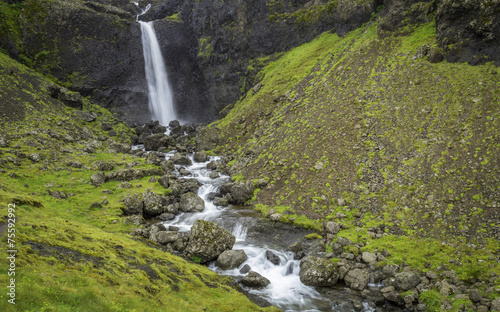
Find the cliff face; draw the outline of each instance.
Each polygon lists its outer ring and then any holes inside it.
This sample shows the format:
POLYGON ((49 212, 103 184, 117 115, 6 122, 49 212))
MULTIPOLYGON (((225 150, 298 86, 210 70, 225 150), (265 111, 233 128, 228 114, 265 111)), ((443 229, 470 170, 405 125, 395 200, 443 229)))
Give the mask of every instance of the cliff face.
MULTIPOLYGON (((359 1, 324 0, 307 1, 301 0, 289 1, 261 0, 249 2, 240 0, 225 1, 217 0, 151 0, 138 2, 141 7, 152 4, 152 9, 140 19, 154 21, 174 91, 177 109, 184 120, 207 121, 223 116, 228 111, 223 108, 234 103, 260 79, 257 74, 261 68, 284 52, 311 40, 323 32, 331 30, 341 36, 371 20, 377 11, 381 17, 377 31, 382 37, 409 30, 415 24, 436 20, 436 43, 423 52, 431 54, 436 61, 468 62, 472 64, 481 64, 489 61, 500 62, 499 49, 499 1, 456 1, 452 0, 442 1, 365 0, 359 1)), ((80 1, 54 0, 29 0, 25 1, 3 1, 0 28, 1 48, 15 58, 43 73, 54 77, 72 89, 117 112, 123 119, 131 121, 146 121, 150 118, 147 106, 147 93, 144 75, 140 27, 135 19, 140 10, 135 4, 127 0, 102 0, 80 1)))

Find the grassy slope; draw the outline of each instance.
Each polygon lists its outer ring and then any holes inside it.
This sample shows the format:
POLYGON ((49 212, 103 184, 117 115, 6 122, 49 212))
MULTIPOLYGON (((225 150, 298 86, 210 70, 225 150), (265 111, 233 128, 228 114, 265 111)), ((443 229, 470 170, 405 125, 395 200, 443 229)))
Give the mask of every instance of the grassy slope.
MULTIPOLYGON (((125 223, 121 215, 122 199, 129 193, 139 193, 151 188, 158 193, 167 191, 156 183, 148 183, 149 177, 130 182, 136 187, 130 190, 116 188, 120 182, 108 182, 99 187, 90 185, 90 176, 97 171, 90 168, 99 159, 115 164, 115 170, 135 160, 140 163, 134 168, 152 168, 142 159, 125 154, 107 152, 110 145, 105 143, 94 153, 85 153, 80 150, 85 142, 84 134, 92 136, 107 135, 101 128, 101 123, 112 123, 117 135, 113 140, 126 142, 132 131, 124 125, 116 122, 110 113, 85 101, 85 111, 95 111, 99 116, 97 121, 85 123, 73 116, 75 111, 50 98, 44 89, 49 82, 28 69, 0 53, 0 100, 2 104, 1 136, 9 138, 9 146, 0 149, 0 225, 5 225, 8 204, 16 204, 16 247, 18 251, 16 265, 16 306, 7 303, 6 291, 1 296, 0 311, 166 311, 254 311, 260 309, 231 287, 229 279, 219 276, 202 266, 187 262, 179 257, 161 251, 159 246, 149 245, 127 234, 136 226, 125 223), (49 135, 49 131, 70 135, 75 138, 75 142, 65 142, 49 135), (65 200, 48 196, 48 190, 74 194, 65 200), (85 166, 81 170, 65 166, 68 161, 79 162, 85 166), (92 202, 109 201, 103 208, 90 209, 92 202), (35 163, 25 156, 39 152, 41 160, 35 163), (111 190, 114 194, 103 194, 102 190, 111 190), (10 156, 14 163, 6 161, 10 156)), ((1 234, 0 284, 5 288, 8 284, 6 251, 7 247, 7 231, 1 234)))
POLYGON ((264 177, 270 178, 270 186, 258 192, 256 207, 266 213, 271 207, 284 214, 282 220, 315 228, 321 232, 323 222, 330 220, 342 222, 350 228, 339 233, 357 242, 367 242, 366 250, 386 248, 393 254, 387 261, 407 264, 426 271, 444 264, 455 270, 460 277, 469 282, 480 276, 485 283, 480 287, 488 297, 498 295, 498 279, 494 288, 487 286, 491 273, 500 274, 498 263, 500 190, 499 171, 500 140, 499 136, 500 80, 498 68, 493 65, 474 66, 446 63, 431 64, 424 58, 414 58, 418 47, 435 43, 435 24, 431 23, 417 27, 407 35, 380 39, 377 35, 377 26, 374 22, 340 38, 335 34, 325 33, 312 42, 292 50, 265 68, 260 74, 262 87, 256 92, 252 89, 235 105, 226 118, 213 124, 219 128, 224 142, 217 151, 234 154, 237 158, 228 164, 232 172, 239 172, 249 179, 264 177), (367 229, 375 227, 394 234, 376 240, 367 235, 367 229), (451 258, 459 259, 464 265, 449 264, 451 258), (338 212, 344 213, 347 218, 337 219, 338 212))

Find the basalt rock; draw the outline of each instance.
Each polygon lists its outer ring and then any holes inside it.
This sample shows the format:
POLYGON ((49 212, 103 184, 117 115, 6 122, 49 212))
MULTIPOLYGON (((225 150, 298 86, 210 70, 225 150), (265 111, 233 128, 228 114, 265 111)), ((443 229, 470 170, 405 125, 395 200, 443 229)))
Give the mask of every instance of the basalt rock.
POLYGON ((227 250, 231 250, 235 242, 235 237, 230 233, 215 223, 201 220, 197 220, 191 229, 191 234, 189 242, 184 252, 190 257, 197 259, 203 264, 216 259, 223 252, 227 250))

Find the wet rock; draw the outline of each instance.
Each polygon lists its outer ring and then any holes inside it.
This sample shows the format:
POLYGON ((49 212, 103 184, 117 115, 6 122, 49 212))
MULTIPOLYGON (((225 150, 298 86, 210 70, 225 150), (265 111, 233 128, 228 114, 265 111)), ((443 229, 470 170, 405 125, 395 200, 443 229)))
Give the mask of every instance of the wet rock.
POLYGON ((246 254, 243 250, 228 250, 220 254, 216 261, 215 265, 225 270, 229 270, 237 268, 248 259, 247 255, 246 254))
POLYGON ((178 238, 179 240, 179 235, 177 232, 165 231, 160 231, 156 233, 156 241, 161 244, 166 244, 175 242, 178 238))
POLYGON ((160 166, 165 174, 169 174, 173 171, 175 170, 175 165, 173 161, 171 160, 165 160, 160 163, 160 166))
POLYGON ((230 195, 228 197, 230 203, 237 204, 243 204, 247 201, 253 197, 253 193, 255 189, 254 184, 250 181, 242 182, 228 183, 221 186, 221 193, 230 195))
POLYGON ((99 185, 105 182, 106 178, 106 176, 104 172, 100 171, 93 174, 90 179, 93 184, 99 185))
POLYGON ((361 291, 365 289, 369 281, 370 275, 368 271, 364 269, 354 269, 352 270, 351 270, 345 275, 344 280, 347 286, 354 290, 358 290, 361 291))
POLYGON ((174 164, 187 166, 191 166, 192 164, 191 160, 185 155, 181 153, 175 153, 170 159, 174 164))
POLYGON ((218 197, 214 199, 213 204, 217 206, 221 206, 224 207, 229 205, 228 199, 224 197, 218 197))
POLYGON ((240 274, 245 274, 251 271, 251 267, 247 264, 246 264, 239 270, 240 274))
POLYGON ((170 213, 166 212, 167 213, 162 213, 158 218, 161 220, 166 221, 173 220, 175 218, 175 214, 170 213))
POLYGON ((182 195, 181 198, 179 205, 179 209, 184 212, 200 212, 204 210, 205 208, 205 204, 203 200, 197 195, 192 192, 189 192, 182 195))
POLYGON ((333 234, 337 234, 340 230, 340 225, 336 222, 330 221, 325 224, 325 229, 327 233, 333 234))
POLYGON ((144 148, 147 150, 152 151, 156 151, 163 147, 171 146, 175 144, 175 141, 169 136, 162 133, 158 133, 149 136, 144 139, 144 148))
POLYGON ((165 212, 165 208, 167 208, 163 206, 163 199, 162 197, 151 190, 147 190, 147 191, 143 193, 143 200, 144 206, 143 211, 145 215, 152 217, 157 216, 165 212))
POLYGON ((267 250, 265 254, 268 261, 269 261, 275 265, 279 265, 280 261, 279 255, 278 257, 273 251, 267 250))
POLYGON ((210 162, 209 162, 206 167, 208 168, 206 169, 212 170, 216 170, 218 167, 218 163, 214 161, 210 162))
POLYGON ((192 174, 188 171, 188 170, 184 168, 180 168, 179 170, 179 174, 183 176, 188 176, 192 174))
POLYGON ((388 292, 382 292, 382 296, 387 300, 399 306, 403 306, 405 303, 403 298, 399 292, 395 291, 392 291, 388 292))
POLYGON ((154 153, 149 153, 146 155, 146 159, 144 163, 153 165, 158 166, 162 163, 163 159, 156 154, 154 153))
POLYGON ((126 215, 142 215, 143 213, 143 207, 144 207, 142 198, 142 194, 135 194, 132 196, 128 196, 124 199, 124 203, 125 207, 122 212, 126 215))
POLYGON ((199 258, 201 263, 206 263, 216 259, 223 252, 227 250, 231 250, 235 242, 235 237, 230 233, 215 223, 201 220, 197 220, 191 229, 191 234, 189 242, 186 248, 185 253, 190 257, 194 257, 199 258))
POLYGON ((332 262, 325 259, 310 256, 302 260, 300 264, 300 274, 299 274, 301 282, 309 286, 332 286, 336 284, 338 280, 339 276, 337 266, 332 262))
POLYGON ((211 179, 216 179, 220 177, 220 176, 218 172, 211 172, 209 176, 211 179))
POLYGON ((201 152, 196 152, 194 155, 194 160, 197 162, 204 162, 208 161, 209 158, 206 152, 204 151, 199 151, 201 152))
POLYGON ((401 290, 406 291, 411 289, 417 286, 420 282, 420 278, 415 274, 411 272, 404 272, 396 274, 395 279, 395 285, 398 290, 401 290))
POLYGON ((258 273, 254 271, 250 271, 241 281, 241 283, 249 287, 253 287, 257 288, 269 286, 270 282, 269 280, 258 273))

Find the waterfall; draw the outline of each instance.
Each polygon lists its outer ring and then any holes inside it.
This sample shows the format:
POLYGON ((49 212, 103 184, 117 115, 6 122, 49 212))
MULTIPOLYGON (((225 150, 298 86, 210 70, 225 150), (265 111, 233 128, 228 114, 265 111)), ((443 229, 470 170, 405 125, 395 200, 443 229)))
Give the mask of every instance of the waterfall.
MULTIPOLYGON (((168 82, 168 78, 160 48, 153 26, 153 22, 146 22, 139 21, 141 28, 144 60, 145 62, 145 70, 148 87, 149 108, 153 119, 158 120, 160 124, 166 126, 172 120, 177 119, 174 108, 173 94, 168 82)), ((148 6, 139 16, 147 12, 151 5, 148 6)))

